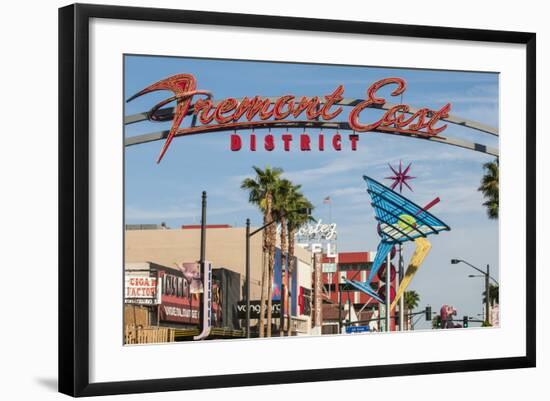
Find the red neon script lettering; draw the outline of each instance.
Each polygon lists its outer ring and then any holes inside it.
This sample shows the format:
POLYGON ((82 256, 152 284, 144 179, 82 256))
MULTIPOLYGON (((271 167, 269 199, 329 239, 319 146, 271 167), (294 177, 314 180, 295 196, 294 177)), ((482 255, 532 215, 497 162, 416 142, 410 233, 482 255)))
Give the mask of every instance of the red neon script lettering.
MULTIPOLYGON (((196 78, 190 74, 178 74, 159 81, 147 87, 128 99, 128 102, 140 96, 154 91, 169 90, 174 95, 158 103, 148 112, 148 118, 153 121, 165 121, 167 113, 160 111, 161 107, 175 101, 171 127, 156 163, 161 161, 175 136, 226 130, 265 128, 290 123, 300 125, 332 120, 342 113, 343 107, 339 106, 344 98, 344 86, 340 85, 330 94, 321 98, 317 96, 312 97, 288 95, 280 96, 275 99, 257 96, 239 99, 227 98, 217 102, 213 102, 211 92, 204 90, 196 90, 196 78), (193 115, 202 125, 193 125, 187 128, 180 128, 186 115, 193 115), (207 98, 200 98, 193 102, 194 95, 205 95, 207 98), (304 115, 306 120, 295 120, 304 115)), ((389 84, 395 86, 389 96, 395 97, 403 94, 408 86, 403 78, 391 77, 374 82, 367 90, 367 98, 354 106, 348 114, 348 123, 351 129, 357 132, 377 131, 429 137, 437 135, 447 128, 447 124, 437 125, 449 116, 451 105, 448 103, 436 111, 425 108, 413 110, 407 104, 397 104, 385 109, 382 117, 373 122, 360 122, 361 112, 368 108, 382 108, 388 102, 377 93, 389 84)), ((242 146, 239 135, 232 135, 230 149, 237 152, 242 146)), ((270 134, 265 137, 264 148, 271 152, 275 147, 274 137, 270 134)), ((307 152, 312 148, 308 137, 300 136, 300 149, 307 152)), ((341 148, 341 135, 337 133, 332 139, 332 147, 338 152, 341 148)), ((292 137, 286 134, 283 138, 285 152, 290 150, 292 137)), ((349 137, 352 149, 357 150, 358 136, 354 134, 349 137)), ((324 151, 324 136, 319 133, 318 150, 324 151)), ((253 134, 250 143, 250 150, 256 151, 256 139, 253 134)))

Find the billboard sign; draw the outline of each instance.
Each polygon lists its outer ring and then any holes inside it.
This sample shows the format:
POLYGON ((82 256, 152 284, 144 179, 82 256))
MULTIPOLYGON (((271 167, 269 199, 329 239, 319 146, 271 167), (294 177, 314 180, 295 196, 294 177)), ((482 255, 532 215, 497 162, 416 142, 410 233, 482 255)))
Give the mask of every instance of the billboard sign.
POLYGON ((161 284, 161 280, 156 277, 150 277, 148 273, 143 273, 145 274, 133 275, 125 274, 125 295, 124 300, 126 304, 156 305, 160 303, 161 284))

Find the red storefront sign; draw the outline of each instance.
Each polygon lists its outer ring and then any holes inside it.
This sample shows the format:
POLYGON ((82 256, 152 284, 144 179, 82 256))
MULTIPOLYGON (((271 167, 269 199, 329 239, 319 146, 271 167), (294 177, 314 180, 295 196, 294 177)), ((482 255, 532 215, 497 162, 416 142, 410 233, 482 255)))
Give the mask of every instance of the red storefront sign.
MULTIPOLYGON (((128 99, 129 101, 148 93, 160 90, 171 90, 175 95, 155 105, 148 114, 151 121, 164 121, 158 110, 175 100, 172 124, 167 138, 156 162, 160 162, 174 137, 195 134, 227 130, 263 128, 275 127, 284 123, 302 123, 316 121, 331 121, 343 112, 343 107, 337 104, 343 100, 344 86, 340 84, 331 94, 310 97, 304 96, 298 97, 289 94, 272 99, 259 96, 245 97, 241 99, 231 98, 223 99, 215 105, 212 99, 212 93, 205 90, 197 90, 196 78, 190 74, 178 74, 152 84, 128 99), (185 128, 179 128, 187 115, 198 120, 203 125, 196 125, 185 128), (199 94, 207 97, 195 100, 199 94)), ((437 135, 447 128, 446 124, 435 126, 448 116, 451 106, 449 102, 437 110, 420 108, 407 118, 406 114, 412 108, 406 104, 397 104, 385 111, 380 119, 369 122, 362 122, 361 113, 368 108, 378 108, 388 101, 379 95, 379 90, 388 85, 392 85, 391 97, 398 97, 404 93, 407 85, 403 78, 390 77, 374 82, 367 90, 367 98, 354 106, 348 116, 349 128, 359 133, 373 131, 428 137, 437 135)), ((339 152, 345 138, 337 132, 331 139, 326 141, 321 133, 315 147, 322 151, 327 145, 339 152)), ((308 134, 301 134, 299 140, 300 150, 309 151, 314 147, 308 134)), ((243 144, 240 135, 232 134, 230 142, 231 150, 236 151, 240 150, 243 144)), ((276 147, 273 135, 265 135, 263 147, 270 152, 276 147)), ((288 151, 294 138, 291 133, 282 135, 283 149, 288 151)), ((348 135, 351 149, 356 151, 359 135, 348 135)), ((249 150, 256 151, 256 136, 252 133, 249 140, 249 150)))
MULTIPOLYGON (((162 280, 161 297, 161 303, 159 307, 159 320, 163 322, 180 324, 199 325, 200 313, 200 295, 203 291, 202 284, 200 280, 199 268, 199 264, 195 262, 189 263, 180 263, 177 269, 170 269, 160 270, 159 274, 162 280)), ((212 323, 217 324, 221 318, 219 305, 221 297, 218 282, 212 284, 212 298, 210 302, 210 311, 212 323)))
POLYGON ((198 325, 199 321, 199 312, 200 308, 199 299, 200 285, 198 264, 194 262, 190 263, 182 263, 178 265, 178 269, 165 270, 160 272, 162 279, 162 291, 161 304, 159 310, 159 321, 198 325))
POLYGON ((174 322, 182 324, 191 324, 195 325, 199 323, 199 305, 198 301, 195 301, 195 304, 180 302, 176 303, 172 302, 163 301, 161 305, 160 304, 159 317, 161 321, 170 322, 174 322))

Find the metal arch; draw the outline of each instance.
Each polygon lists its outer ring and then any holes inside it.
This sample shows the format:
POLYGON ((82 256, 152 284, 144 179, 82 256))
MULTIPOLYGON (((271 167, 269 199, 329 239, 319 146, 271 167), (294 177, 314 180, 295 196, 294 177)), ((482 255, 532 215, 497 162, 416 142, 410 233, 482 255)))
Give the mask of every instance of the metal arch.
MULTIPOLYGON (((495 136, 499 136, 498 129, 472 120, 468 120, 455 115, 450 115, 446 118, 440 120, 450 123, 462 126, 495 136)), ((124 117, 124 123, 125 125, 143 121, 148 119, 148 112, 143 112, 124 117)), ((362 99, 345 98, 335 104, 346 106, 355 106, 365 100, 362 99)), ((173 107, 169 107, 157 110, 157 115, 164 116, 168 119, 173 115, 173 107)), ((395 104, 386 102, 384 105, 376 105, 369 107, 378 109, 387 110, 397 105, 395 104)), ((406 114, 413 114, 415 113, 420 109, 411 107, 406 114)), ((267 97, 270 103, 274 103, 279 97, 267 97)), ((187 115, 193 114, 194 108, 190 106, 187 115)), ((212 102, 215 107, 220 103, 220 99, 212 102)), ((241 101, 242 99, 238 97, 237 101, 241 101)))
MULTIPOLYGON (((285 121, 279 123, 271 121, 263 123, 254 123, 241 125, 230 128, 230 130, 234 131, 251 129, 251 127, 258 128, 320 128, 327 129, 352 130, 348 122, 298 121, 285 121)), ((462 139, 456 138, 437 136, 418 136, 386 131, 376 129, 362 134, 367 134, 375 132, 400 136, 410 138, 414 138, 437 142, 472 150, 498 157, 499 153, 498 149, 492 147, 477 143, 470 142, 462 139)), ((169 130, 151 133, 133 136, 125 138, 125 146, 131 146, 156 141, 168 138, 169 130)), ((176 135, 175 137, 191 135, 196 135, 202 133, 227 131, 228 127, 224 125, 218 127, 216 126, 209 127, 207 131, 176 135)))

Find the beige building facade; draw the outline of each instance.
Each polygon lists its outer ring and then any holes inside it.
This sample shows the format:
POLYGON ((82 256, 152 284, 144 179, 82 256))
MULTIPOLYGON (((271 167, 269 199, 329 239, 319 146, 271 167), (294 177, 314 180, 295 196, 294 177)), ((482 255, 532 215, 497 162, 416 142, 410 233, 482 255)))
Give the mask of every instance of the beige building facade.
MULTIPOLYGON (((134 263, 151 262, 165 266, 174 267, 179 263, 198 261, 200 257, 200 229, 196 228, 164 229, 130 229, 125 231, 125 263, 134 263)), ((206 231, 206 260, 213 262, 213 268, 225 268, 240 273, 242 286, 246 277, 245 270, 245 228, 237 227, 208 227, 206 231)), ((262 267, 265 262, 262 250, 262 233, 258 233, 251 238, 250 247, 251 281, 251 300, 260 300, 262 267)), ((305 249, 297 246, 295 250, 295 255, 302 264, 311 265, 311 253, 305 249)))

